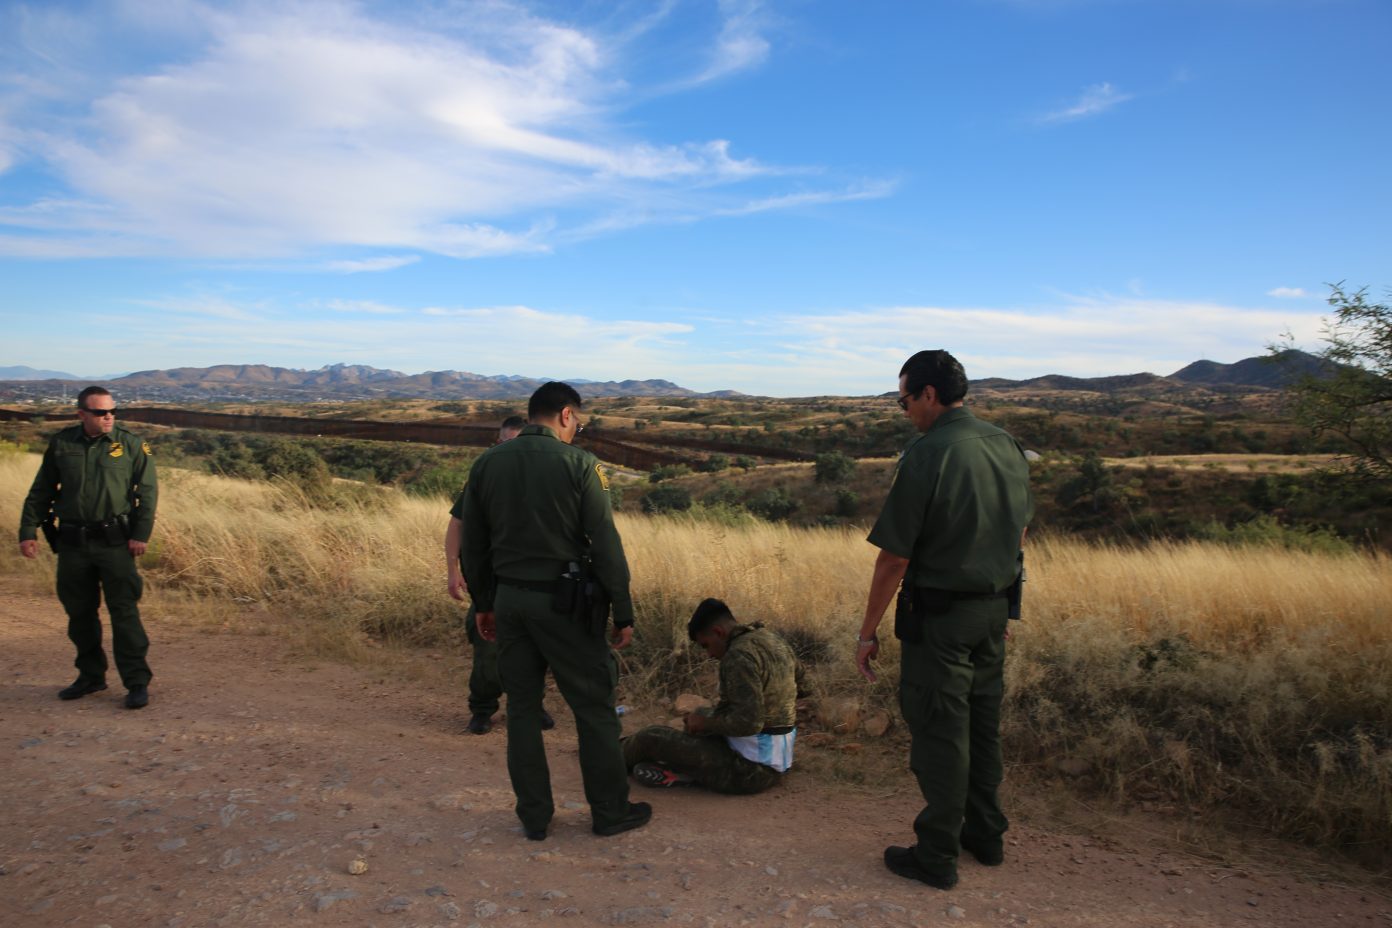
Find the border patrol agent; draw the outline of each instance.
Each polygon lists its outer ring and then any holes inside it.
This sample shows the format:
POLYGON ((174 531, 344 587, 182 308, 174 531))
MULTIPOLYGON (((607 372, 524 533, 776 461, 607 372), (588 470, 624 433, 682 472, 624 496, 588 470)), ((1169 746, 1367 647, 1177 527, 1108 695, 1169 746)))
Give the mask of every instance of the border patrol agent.
POLYGON ((37 531, 41 526, 58 556, 56 590, 69 619, 68 635, 76 648, 77 679, 57 695, 67 701, 106 689, 107 660, 97 611, 104 596, 111 626, 112 651, 122 683, 127 689, 125 707, 138 710, 149 703, 148 684, 152 675, 146 660, 149 644, 137 607, 144 587, 135 560, 145 553, 154 523, 157 499, 156 469, 149 444, 115 423, 116 407, 109 391, 90 385, 77 396, 79 424, 60 431, 50 442, 22 510, 19 538, 20 554, 33 559, 38 553, 37 531))
POLYGON ((473 465, 461 507, 464 576, 477 608, 478 631, 484 639, 498 641, 500 677, 508 699, 507 760, 518 816, 528 840, 544 840, 555 810, 542 734, 542 700, 548 666, 576 719, 581 770, 595 834, 614 835, 646 824, 652 814, 648 803, 630 803, 615 703, 618 666, 601 630, 593 631, 569 611, 554 609, 557 596, 569 581, 561 577, 589 556, 594 577, 613 603, 615 648, 625 648, 632 640, 634 622, 627 563, 612 517, 606 479, 595 456, 571 445, 580 428, 581 396, 566 383, 550 382, 537 389, 529 401, 529 423, 514 440, 489 448, 473 465))
POLYGON ((623 740, 625 759, 635 779, 646 785, 662 788, 694 783, 725 794, 755 794, 778 784, 793 762, 798 697, 802 681, 802 667, 786 640, 760 623, 739 624, 723 601, 711 597, 700 602, 688 624, 688 637, 719 662, 719 701, 713 709, 700 709, 685 716, 683 733, 663 725, 648 726, 623 740))
POLYGON ((876 679, 868 663, 878 657, 877 625, 901 584, 894 631, 901 644, 900 705, 911 735, 910 762, 926 804, 914 821, 915 847, 887 847, 883 860, 892 872, 946 890, 957 884, 957 859, 963 847, 985 865, 1000 865, 1007 822, 997 796, 1003 773, 999 733, 1006 631, 1012 589, 1021 581, 1020 548, 1033 510, 1025 452, 1009 434, 974 417, 962 406, 968 383, 961 364, 945 350, 917 352, 900 369, 898 404, 921 434, 903 453, 888 498, 868 540, 879 549, 858 641, 856 663, 867 680, 876 679))
MULTIPOLYGON (((465 618, 465 630, 472 652, 468 704, 471 717, 465 729, 472 734, 484 735, 492 730, 492 716, 497 713, 503 691, 498 669, 498 648, 496 642, 483 639, 477 630, 476 606, 471 602, 465 618)), ((463 602, 468 591, 461 566, 463 491, 453 504, 445 540, 448 591, 451 598, 463 602)), ((496 445, 514 439, 527 423, 521 416, 510 416, 501 423, 496 445)), ((554 719, 543 708, 541 722, 543 730, 554 729, 554 719)))

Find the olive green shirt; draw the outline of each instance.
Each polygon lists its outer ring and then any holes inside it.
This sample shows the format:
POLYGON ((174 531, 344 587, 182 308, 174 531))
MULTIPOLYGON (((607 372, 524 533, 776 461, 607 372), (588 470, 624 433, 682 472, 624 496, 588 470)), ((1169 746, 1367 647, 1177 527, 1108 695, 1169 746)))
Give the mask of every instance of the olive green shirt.
POLYGON ((712 710, 699 712, 708 718, 706 729, 710 734, 737 737, 757 734, 766 728, 784 727, 796 725, 796 704, 802 676, 802 667, 788 643, 779 635, 756 622, 749 625, 738 625, 731 629, 727 649, 720 662, 719 671, 720 690, 718 703, 712 710))
POLYGON ((514 439, 492 447, 477 459, 454 511, 462 522, 461 560, 466 581, 478 611, 491 612, 498 577, 535 583, 554 580, 585 555, 590 555, 594 575, 611 598, 615 626, 622 627, 634 624, 629 572, 619 535, 614 525, 607 483, 598 460, 593 454, 561 441, 549 427, 528 424, 514 439))
POLYGON ((878 548, 910 561, 905 584, 964 592, 990 593, 1003 590, 1013 583, 1018 572, 1017 558, 1024 529, 1033 513, 1027 462, 1022 448, 1008 433, 974 417, 965 407, 948 408, 929 428, 910 443, 900 461, 885 505, 867 540, 878 548))
POLYGON ((19 535, 20 542, 37 538, 37 527, 46 520, 51 509, 61 522, 99 523, 116 516, 127 515, 131 540, 147 542, 152 534, 158 493, 155 463, 148 444, 117 424, 110 433, 89 438, 80 423, 62 430, 51 439, 23 507, 19 535))

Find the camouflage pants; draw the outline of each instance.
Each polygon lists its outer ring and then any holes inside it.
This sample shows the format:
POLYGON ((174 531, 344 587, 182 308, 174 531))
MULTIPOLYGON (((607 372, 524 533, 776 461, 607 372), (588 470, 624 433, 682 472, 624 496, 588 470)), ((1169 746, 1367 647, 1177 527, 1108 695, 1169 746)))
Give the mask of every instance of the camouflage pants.
POLYGON ((637 763, 650 762, 690 776, 695 783, 717 792, 736 794, 753 794, 767 789, 780 782, 781 774, 769 767, 749 760, 736 753, 721 736, 692 736, 664 726, 649 726, 622 740, 625 765, 631 771, 637 763))

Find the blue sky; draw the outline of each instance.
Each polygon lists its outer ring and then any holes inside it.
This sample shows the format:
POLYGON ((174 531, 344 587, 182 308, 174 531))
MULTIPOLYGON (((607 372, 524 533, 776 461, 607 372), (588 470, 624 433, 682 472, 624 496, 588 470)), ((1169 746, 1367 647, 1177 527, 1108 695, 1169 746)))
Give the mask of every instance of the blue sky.
POLYGON ((1286 330, 1315 347, 1329 281, 1383 293, 1392 285, 1392 72, 1386 67, 1392 6, 1385 0, 958 0, 379 3, 114 0, 0 5, 0 362, 93 374, 247 362, 309 369, 340 361, 386 368, 600 379, 663 377, 695 389, 785 395, 878 393, 892 388, 904 357, 926 346, 952 349, 974 377, 1170 372, 1200 357, 1229 363, 1259 353, 1286 330))

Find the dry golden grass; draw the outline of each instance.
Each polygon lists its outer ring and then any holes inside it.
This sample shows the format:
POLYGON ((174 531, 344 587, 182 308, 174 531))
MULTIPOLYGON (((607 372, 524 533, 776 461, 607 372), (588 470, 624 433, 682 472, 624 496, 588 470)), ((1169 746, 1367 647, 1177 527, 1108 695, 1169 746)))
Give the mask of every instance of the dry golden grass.
MULTIPOLYGON (((1063 756, 1089 764, 1084 781, 1115 796, 1187 808, 1235 809, 1244 820, 1382 861, 1392 850, 1392 673, 1392 563, 1377 554, 1337 556, 1192 543, 1122 548, 1053 540, 1030 547, 1025 621, 1013 625, 1004 732, 1010 761, 1047 770, 1063 756)), ((225 619, 231 608, 276 619, 301 642, 321 652, 371 660, 374 641, 458 645, 463 609, 446 597, 442 545, 449 501, 341 487, 313 499, 291 486, 248 482, 165 469, 156 535, 143 566, 153 588, 225 619)), ((816 688, 891 704, 897 679, 895 642, 885 640, 881 682, 868 687, 853 670, 851 640, 858 627, 874 553, 859 532, 757 524, 731 527, 685 518, 651 518, 623 513, 617 518, 632 570, 640 639, 630 654, 626 699, 686 685, 703 664, 685 641, 685 620, 701 597, 721 596, 745 619, 761 619, 781 630, 816 668, 816 688)), ((0 454, 0 499, 13 519, 39 462, 36 455, 0 454)), ((4 569, 51 577, 51 557, 25 563, 11 551, 4 569)))
POLYGON ((1328 454, 1233 454, 1200 454, 1154 455, 1105 459, 1106 465, 1134 469, 1139 469, 1154 466, 1178 470, 1219 469, 1231 472, 1289 473, 1308 473, 1329 467, 1338 457, 1328 454))

